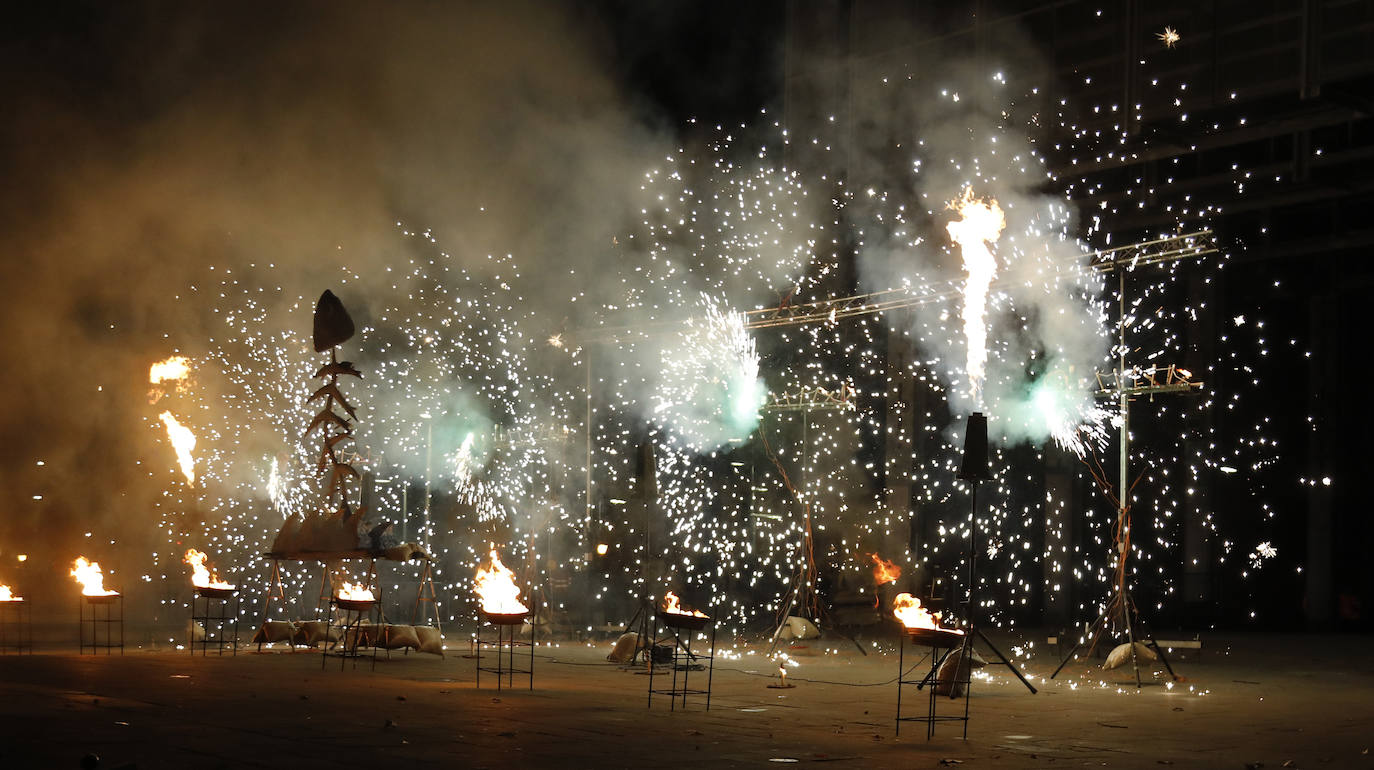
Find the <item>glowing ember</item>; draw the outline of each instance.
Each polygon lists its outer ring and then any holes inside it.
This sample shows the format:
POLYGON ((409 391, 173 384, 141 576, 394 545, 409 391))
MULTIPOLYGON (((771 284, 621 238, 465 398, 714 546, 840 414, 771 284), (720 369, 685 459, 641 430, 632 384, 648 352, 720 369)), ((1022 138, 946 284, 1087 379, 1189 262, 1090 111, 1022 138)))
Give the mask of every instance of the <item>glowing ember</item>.
POLYGON ((163 361, 157 362, 150 367, 149 382, 153 384, 159 384, 164 382, 185 380, 189 373, 189 359, 183 356, 172 356, 163 361))
POLYGON ((361 584, 355 584, 346 581, 336 590, 336 598, 340 600, 353 601, 372 601, 376 598, 370 589, 361 584))
POLYGON ((694 617, 706 618, 708 616, 698 610, 686 610, 681 607, 679 598, 671 591, 665 594, 663 612, 694 617))
POLYGON ((960 215, 961 219, 947 224, 947 231, 953 241, 959 245, 968 277, 964 289, 964 300, 962 312, 963 327, 967 344, 966 367, 972 401, 978 406, 982 406, 982 389, 988 352, 987 345, 986 311, 988 290, 997 272, 997 260, 988 247, 997 241, 1005 225, 1005 216, 995 199, 981 200, 976 198, 970 185, 965 187, 961 197, 949 203, 948 207, 960 215))
POLYGON ((894 582, 901 577, 902 571, 900 567, 893 562, 883 559, 876 553, 871 553, 870 555, 875 565, 873 571, 874 578, 877 585, 883 585, 894 582))
POLYGON ((10 602, 23 601, 23 598, 13 594, 11 588, 6 585, 0 584, 0 602, 10 602))
POLYGON ((70 573, 83 587, 82 594, 86 596, 115 596, 118 592, 105 589, 103 582, 103 575, 100 565, 96 562, 91 562, 83 557, 77 557, 70 573))
POLYGON ((191 453, 196 445, 196 437, 190 430, 179 423, 170 411, 165 411, 160 414, 160 418, 166 427, 169 439, 176 453, 181 470, 187 480, 188 484, 195 484, 194 458, 191 453))
POLYGON ((964 632, 956 629, 945 629, 938 625, 939 618, 921 606, 920 600, 905 592, 897 595, 893 602, 894 616, 908 629, 922 628, 927 629, 937 629, 961 634, 964 632))
POLYGON ((489 568, 479 567, 475 579, 475 590, 481 601, 482 611, 494 615, 511 615, 528 613, 528 609, 520 600, 520 589, 516 586, 514 573, 501 562, 497 552, 493 549, 490 553, 491 564, 489 568))
POLYGON ((195 549, 187 549, 184 558, 184 562, 193 568, 192 584, 197 588, 232 589, 236 587, 220 579, 213 567, 207 567, 207 555, 195 549))

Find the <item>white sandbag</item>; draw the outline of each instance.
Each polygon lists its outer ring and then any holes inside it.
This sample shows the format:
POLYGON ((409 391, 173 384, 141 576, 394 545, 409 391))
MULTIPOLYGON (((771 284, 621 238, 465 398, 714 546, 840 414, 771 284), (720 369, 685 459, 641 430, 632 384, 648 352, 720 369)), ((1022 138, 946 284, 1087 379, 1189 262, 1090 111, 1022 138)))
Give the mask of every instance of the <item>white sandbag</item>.
POLYGON ((936 693, 954 698, 963 696, 965 683, 970 679, 971 672, 970 668, 980 668, 987 665, 986 660, 982 658, 980 654, 970 646, 969 648, 957 648, 950 652, 941 663, 937 671, 936 693), (964 649, 969 651, 968 664, 963 664, 963 655, 964 649))
POLYGON ((635 632, 626 632, 618 638, 612 650, 606 657, 607 661, 615 663, 628 663, 635 653, 639 640, 639 635, 635 632))
POLYGON ((439 628, 431 626, 413 626, 419 645, 419 651, 438 655, 444 657, 443 637, 439 628))
POLYGON ((785 636, 790 639, 801 640, 816 639, 820 637, 819 629, 811 620, 798 616, 788 616, 786 623, 785 636))
MULTIPOLYGON (((1121 666, 1130 661, 1132 644, 1123 642, 1111 651, 1103 665, 1103 669, 1114 669, 1121 666)), ((1143 642, 1137 641, 1134 644, 1137 662, 1157 661, 1158 657, 1154 650, 1143 642)))

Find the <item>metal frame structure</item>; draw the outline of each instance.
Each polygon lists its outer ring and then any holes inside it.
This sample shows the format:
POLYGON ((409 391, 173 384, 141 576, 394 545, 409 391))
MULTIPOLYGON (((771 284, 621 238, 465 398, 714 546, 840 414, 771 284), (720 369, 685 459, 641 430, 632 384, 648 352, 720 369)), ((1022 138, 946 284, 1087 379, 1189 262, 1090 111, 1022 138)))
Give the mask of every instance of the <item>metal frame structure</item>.
POLYGON ((97 650, 103 649, 108 656, 111 649, 118 649, 122 657, 124 653, 124 598, 122 592, 106 596, 93 596, 81 595, 79 605, 79 654, 84 654, 88 648, 94 654, 98 654, 97 650), (113 641, 112 626, 118 626, 119 634, 118 642, 113 641), (118 613, 117 617, 112 614, 114 606, 118 604, 118 613), (101 641, 99 630, 104 628, 104 642, 101 641), (98 616, 98 608, 104 608, 103 618, 98 616), (90 625, 90 641, 87 642, 87 625, 90 625), (89 618, 86 611, 86 607, 90 608, 89 618))
POLYGON ((709 712, 711 697, 715 651, 716 625, 713 618, 702 618, 655 611, 655 626, 663 628, 665 632, 660 636, 657 631, 648 656, 648 707, 652 709, 652 699, 655 694, 670 696, 670 711, 675 711, 679 698, 685 710, 688 695, 706 695, 705 709, 709 712), (671 655, 667 664, 672 669, 672 685, 666 689, 654 689, 655 665, 653 650, 659 648, 660 642, 671 642, 671 655), (703 655, 700 650, 692 651, 692 644, 694 633, 709 625, 710 629, 709 653, 703 655), (706 663, 707 681, 705 689, 692 689, 689 685, 690 671, 700 666, 702 661, 706 663), (678 678, 681 672, 681 685, 678 678))
POLYGON ((22 655, 26 649, 30 655, 33 651, 31 614, 32 610, 31 603, 19 596, 14 599, 0 602, 0 654, 7 654, 10 649, 22 655))
POLYGON ((238 628, 241 598, 237 588, 224 591, 204 591, 195 587, 192 600, 190 620, 192 627, 188 632, 188 648, 193 657, 196 650, 196 645, 200 644, 203 657, 208 655, 208 646, 212 643, 210 629, 212 621, 216 624, 216 633, 213 638, 217 648, 217 654, 222 655, 225 644, 230 644, 233 656, 237 654, 238 636, 238 628), (195 639, 194 628, 195 623, 200 623, 205 634, 199 644, 195 639), (224 636, 226 626, 232 626, 232 635, 226 643, 224 636), (231 599, 233 603, 233 613, 227 612, 231 599), (213 614, 211 610, 212 606, 217 606, 219 611, 213 614), (203 600, 203 611, 200 607, 203 600))

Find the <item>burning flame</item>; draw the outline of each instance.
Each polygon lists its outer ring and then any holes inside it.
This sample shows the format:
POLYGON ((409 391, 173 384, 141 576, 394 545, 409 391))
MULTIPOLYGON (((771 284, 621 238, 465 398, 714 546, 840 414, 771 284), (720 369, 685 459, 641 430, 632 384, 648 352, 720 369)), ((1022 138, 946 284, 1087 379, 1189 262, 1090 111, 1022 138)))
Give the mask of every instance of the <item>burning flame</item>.
POLYGON ((874 563, 873 575, 877 585, 883 585, 894 582, 901 577, 902 569, 893 562, 883 559, 876 553, 871 553, 870 555, 874 563))
POLYGON ((355 584, 346 581, 336 590, 336 598, 341 600, 360 601, 371 601, 376 599, 371 589, 361 584, 355 584))
POLYGON ((192 581, 194 587, 200 588, 233 589, 233 585, 223 581, 219 578, 214 568, 206 566, 207 555, 195 549, 188 549, 184 557, 184 562, 192 567, 193 572, 192 581))
POLYGON ((152 364, 150 368, 149 380, 150 384, 159 384, 164 382, 185 380, 189 373, 189 359, 184 356, 172 356, 162 361, 152 364))
POLYGON ((964 632, 956 629, 945 629, 938 625, 939 618, 921 606, 920 600, 905 592, 897 595, 893 602, 894 616, 908 629, 920 628, 931 629, 939 629, 961 634, 964 632))
POLYGON ((176 453, 181 470, 187 480, 188 484, 195 484, 194 458, 191 453, 196 445, 196 437, 190 430, 179 423, 169 410, 161 413, 160 418, 166 427, 169 439, 176 453))
POLYGON ((671 591, 664 596, 664 612, 695 617, 707 618, 708 616, 698 610, 684 610, 680 605, 680 599, 671 591))
POLYGON ((0 602, 8 602, 23 601, 22 597, 13 595, 11 588, 6 585, 0 584, 0 602))
POLYGON ((987 355, 987 338, 986 318, 987 294, 997 271, 997 260, 988 247, 997 241, 1005 225, 1005 218, 1002 210, 995 199, 981 200, 975 197, 971 186, 966 186, 960 198, 950 202, 947 207, 960 214, 961 219, 946 224, 951 239, 960 246, 968 277, 965 285, 962 317, 967 346, 966 369, 970 384, 970 394, 975 404, 981 405, 987 355))
POLYGON ((514 582, 515 574, 500 561, 497 551, 490 551, 491 564, 489 568, 479 567, 475 579, 475 590, 481 601, 482 610, 492 615, 508 615, 528 613, 528 609, 520 600, 520 590, 514 582))
POLYGON ((78 557, 74 562, 74 566, 70 573, 83 586, 82 594, 86 596, 109 596, 118 595, 116 591, 105 589, 103 585, 103 575, 100 565, 96 562, 91 562, 83 557, 78 557))

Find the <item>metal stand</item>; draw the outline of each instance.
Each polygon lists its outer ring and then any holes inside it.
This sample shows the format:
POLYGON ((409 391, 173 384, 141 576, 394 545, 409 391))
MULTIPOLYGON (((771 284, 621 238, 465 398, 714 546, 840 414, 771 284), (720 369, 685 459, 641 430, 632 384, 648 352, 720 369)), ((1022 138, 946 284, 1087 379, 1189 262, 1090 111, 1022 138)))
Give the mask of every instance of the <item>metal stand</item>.
POLYGON ((341 671, 347 659, 352 659, 354 670, 360 657, 359 648, 366 642, 372 645, 372 667, 375 671, 377 649, 384 642, 376 636, 385 633, 385 620, 380 600, 349 600, 336 598, 330 601, 326 622, 325 638, 322 643, 322 671, 330 655, 339 657, 341 671), (330 633, 335 627, 336 616, 339 622, 340 639, 331 646, 329 639, 330 633))
POLYGON ((0 654, 5 654, 11 649, 22 655, 26 649, 32 655, 31 604, 21 597, 10 601, 0 601, 0 654))
POLYGON ((480 676, 483 671, 495 674, 498 692, 504 687, 513 687, 514 674, 528 675, 529 689, 533 690, 533 674, 537 627, 533 620, 537 615, 533 607, 528 614, 531 619, 531 639, 527 642, 516 638, 527 615, 496 615, 479 611, 476 644, 476 686, 480 688, 480 676), (482 665, 482 644, 494 644, 496 648, 496 665, 482 665), (515 668, 516 647, 527 647, 530 651, 528 669, 515 668), (495 640, 482 640, 483 625, 493 626, 497 632, 495 640))
POLYGON ((648 655, 649 678, 648 697, 648 706, 652 708, 652 695, 657 694, 670 695, 670 710, 674 710, 680 697, 685 710, 688 694, 705 694, 707 711, 710 707, 715 645, 715 624, 711 619, 656 612, 656 625, 664 626, 666 633, 661 637, 656 637, 653 646, 657 647, 660 641, 672 641, 672 654, 669 662, 672 672, 672 686, 668 689, 654 689, 655 663, 652 651, 648 655), (710 624, 710 653, 704 655, 691 649, 693 633, 710 624), (705 661, 708 677, 705 689, 690 689, 688 680, 691 670, 701 668, 701 661, 705 661), (681 675, 681 684, 679 685, 679 671, 681 675))
POLYGON ((119 649, 121 656, 124 651, 124 629, 123 598, 122 593, 106 596, 82 596, 79 605, 79 654, 84 654, 88 648, 94 654, 98 654, 97 650, 102 649, 109 655, 112 649, 119 649), (118 642, 113 641, 112 627, 118 626, 118 642), (100 640, 102 627, 104 631, 104 641, 100 640), (100 618, 100 607, 105 611, 100 618), (114 611, 117 604, 118 609, 117 616, 114 611), (89 617, 85 610, 90 607, 89 617), (87 631, 89 625, 89 643, 87 631))
POLYGON ((215 624, 214 642, 217 647, 217 654, 222 655, 225 644, 230 644, 233 656, 237 654, 238 626, 240 598, 237 590, 211 589, 196 589, 191 606, 191 619, 192 627, 189 631, 190 638, 188 646, 193 656, 197 644, 194 634, 194 627, 198 622, 204 630, 204 636, 200 643, 202 656, 208 655, 208 647, 211 642, 211 622, 215 624), (232 637, 226 642, 224 635, 226 625, 232 627, 232 637), (232 599, 233 605, 232 613, 227 612, 232 599), (218 612, 212 612, 212 607, 217 607, 218 612))
POLYGON ((902 722, 924 722, 927 726, 927 740, 932 739, 938 722, 963 722, 963 737, 966 738, 969 715, 969 697, 972 667, 971 663, 969 637, 965 636, 962 645, 956 646, 949 641, 934 640, 924 643, 914 641, 913 646, 926 646, 930 648, 929 658, 931 662, 930 670, 920 679, 906 679, 905 650, 908 634, 903 632, 899 646, 899 657, 896 723, 895 733, 899 735, 902 722), (956 649, 961 650, 961 659, 950 685, 951 699, 956 689, 962 687, 964 706, 962 715, 952 714, 939 714, 937 709, 939 684, 938 671, 941 664, 956 649), (902 716, 902 695, 904 687, 915 685, 918 690, 930 685, 927 696, 927 713, 923 716, 902 716), (939 654, 941 649, 945 650, 943 655, 939 654))

